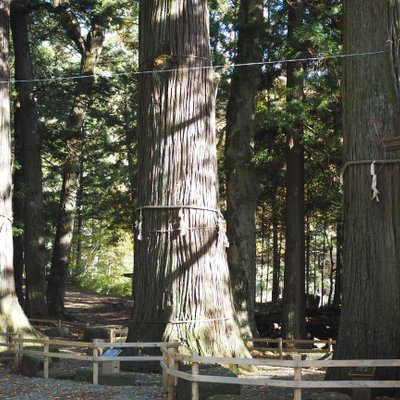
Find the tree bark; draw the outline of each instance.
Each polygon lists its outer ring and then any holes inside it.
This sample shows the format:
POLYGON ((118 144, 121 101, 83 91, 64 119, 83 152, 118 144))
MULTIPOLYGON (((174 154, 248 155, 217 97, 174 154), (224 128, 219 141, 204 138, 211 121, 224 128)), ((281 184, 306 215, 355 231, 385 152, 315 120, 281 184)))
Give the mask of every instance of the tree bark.
POLYGON ((91 98, 94 82, 93 76, 102 47, 104 39, 104 29, 94 22, 85 41, 80 34, 80 30, 75 18, 71 13, 61 10, 61 19, 64 27, 71 38, 75 43, 81 53, 81 61, 80 76, 91 76, 85 79, 80 79, 77 83, 73 102, 66 125, 65 136, 67 151, 63 174, 63 180, 59 211, 59 216, 54 244, 51 269, 48 281, 47 297, 49 314, 56 317, 66 316, 64 304, 65 293, 68 276, 68 269, 72 244, 79 180, 80 161, 83 143, 82 126, 91 98))
POLYGON ((333 300, 333 305, 338 307, 341 303, 342 287, 342 267, 343 247, 342 222, 338 220, 337 224, 337 228, 336 251, 336 265, 335 280, 335 284, 333 300))
MULTIPOLYGON (((20 123, 23 185, 24 189, 24 255, 26 279, 26 293, 25 310, 28 316, 36 318, 47 318, 45 266, 44 262, 45 250, 43 233, 44 232, 42 178, 40 144, 40 136, 38 128, 38 119, 36 102, 33 92, 33 84, 29 82, 18 82, 16 86, 18 94, 19 107, 15 116, 21 120, 15 123, 20 123)), ((23 2, 14 0, 11 4, 11 26, 13 38, 15 61, 15 76, 17 80, 33 80, 33 70, 30 53, 26 15, 27 11, 23 2)))
POLYGON ((273 241, 273 269, 272 292, 272 302, 277 303, 279 299, 280 289, 280 265, 281 259, 279 241, 279 228, 278 203, 275 196, 272 199, 272 219, 273 241))
POLYGON ((22 167, 22 160, 21 139, 22 135, 21 128, 21 119, 18 114, 20 113, 20 105, 17 101, 14 106, 15 110, 14 115, 14 168, 12 179, 13 179, 13 193, 12 204, 14 217, 13 220, 13 259, 15 288, 20 306, 24 308, 25 304, 24 287, 23 289, 24 283, 23 279, 25 266, 24 259, 24 239, 23 230, 24 200, 22 167))
MULTIPOLYGON (((343 299, 336 358, 398 358, 400 354, 400 254, 399 250, 400 244, 400 162, 390 164, 376 164, 379 202, 372 198, 370 164, 349 165, 345 172, 343 194, 343 222, 344 245, 343 252, 343 299)), ((345 59, 343 92, 344 108, 344 162, 398 158, 398 154, 385 152, 381 143, 386 136, 399 136, 400 120, 400 65, 399 50, 400 28, 400 0, 388 0, 380 3, 373 0, 353 0, 344 3, 344 25, 345 53, 372 51, 388 49, 386 54, 345 59)))
MULTIPOLYGON (((233 294, 239 323, 242 335, 249 337, 258 335, 254 317, 255 290, 256 280, 256 226, 255 219, 257 199, 257 187, 255 170, 252 159, 254 155, 254 124, 255 100, 260 82, 261 74, 260 66, 249 66, 235 69, 231 82, 231 91, 228 104, 227 117, 225 158, 227 197, 227 222, 229 243, 228 254, 228 261, 232 282, 233 294)), ((237 53, 236 62, 242 63, 261 62, 263 54, 263 0, 240 0, 237 53)))
POLYGON ((5 331, 22 332, 26 335, 32 332, 30 324, 18 302, 15 290, 15 285, 13 273, 13 250, 12 227, 12 169, 10 123, 9 70, 9 26, 10 4, 10 0, 0 0, 0 331, 5 331))
MULTIPOLYGON (((287 161, 286 206, 286 245, 283 302, 283 323, 282 327, 284 336, 290 339, 300 339, 305 337, 305 240, 304 181, 304 165, 303 126, 301 116, 297 114, 296 119, 287 135, 286 157, 287 161)), ((304 72, 301 63, 287 63, 287 88, 288 92, 287 99, 289 106, 296 105, 292 111, 299 113, 297 105, 302 103, 304 98, 303 87, 303 80, 304 72)), ((295 53, 302 50, 302 45, 296 37, 297 31, 303 26, 304 0, 294 0, 289 3, 288 32, 288 41, 295 53)))
POLYGON ((185 349, 205 355, 218 355, 251 357, 241 338, 234 311, 226 253, 226 239, 218 203, 217 163, 215 125, 215 76, 211 66, 211 57, 209 45, 208 12, 206 0, 151 0, 140 3, 140 71, 159 69, 160 73, 142 74, 139 82, 138 145, 138 228, 135 240, 134 299, 133 316, 128 341, 179 340, 185 349))

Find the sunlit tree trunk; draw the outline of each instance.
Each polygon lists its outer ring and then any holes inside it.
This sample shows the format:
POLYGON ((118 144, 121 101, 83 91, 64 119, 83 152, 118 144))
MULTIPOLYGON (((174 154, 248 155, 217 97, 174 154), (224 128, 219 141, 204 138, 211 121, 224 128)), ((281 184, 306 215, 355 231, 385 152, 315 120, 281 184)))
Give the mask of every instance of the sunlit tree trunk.
POLYGON ((69 12, 62 11, 61 19, 64 27, 78 48, 81 54, 81 62, 80 75, 88 75, 89 77, 78 81, 75 91, 73 104, 71 108, 65 130, 66 152, 66 159, 64 165, 62 190, 60 199, 59 214, 53 251, 51 269, 48 281, 47 297, 49 314, 56 317, 66 316, 64 301, 67 282, 75 219, 79 178, 80 162, 83 143, 82 126, 91 98, 94 82, 93 74, 101 51, 104 39, 104 29, 94 24, 85 39, 81 36, 79 26, 74 15, 69 12))
MULTIPOLYGON (((257 188, 255 170, 253 163, 254 149, 254 124, 255 100, 261 75, 260 66, 235 68, 231 82, 231 93, 228 101, 225 156, 227 196, 227 214, 228 236, 230 246, 228 250, 228 261, 232 282, 232 286, 238 320, 242 335, 248 337, 255 336, 257 332, 254 316, 255 288, 256 280, 256 225, 255 220, 257 197, 257 188)), ((241 0, 239 10, 237 55, 236 62, 242 63, 261 62, 263 53, 263 0, 241 0)))
MULTIPOLYGON (((291 339, 304 338, 305 334, 305 232, 304 191, 304 163, 303 126, 299 112, 304 97, 303 88, 304 73, 302 63, 287 63, 287 88, 288 92, 287 99, 289 107, 288 111, 297 114, 296 119, 287 135, 286 157, 287 161, 286 228, 286 245, 285 262, 282 327, 284 336, 291 339)), ((288 32, 288 42, 292 50, 296 55, 303 47, 299 41, 297 34, 303 23, 304 4, 302 0, 289 1, 288 32)))
POLYGON ((18 108, 14 116, 20 120, 15 122, 19 126, 21 138, 21 154, 23 182, 24 210, 24 255, 26 279, 26 288, 25 311, 30 317, 41 318, 47 318, 46 289, 46 283, 44 265, 44 242, 43 231, 44 227, 43 210, 42 175, 41 167, 40 136, 38 129, 38 119, 36 102, 33 91, 33 84, 28 81, 33 79, 33 71, 29 46, 26 10, 24 2, 14 0, 11 5, 11 26, 13 37, 15 64, 15 76, 17 80, 27 80, 28 82, 20 82, 16 84, 18 95, 18 108))
POLYGON ((18 302, 15 290, 13 271, 12 204, 12 171, 10 124, 9 69, 9 24, 10 0, 0 0, 0 331, 4 331, 8 330, 16 332, 23 332, 27 333, 31 331, 30 324, 18 302))
POLYGON ((210 55, 207 0, 150 0, 140 3, 140 69, 144 71, 156 69, 160 72, 140 75, 138 134, 138 203, 140 207, 137 212, 138 228, 135 240, 134 305, 133 317, 128 339, 132 341, 143 340, 179 340, 187 350, 209 355, 251 356, 241 338, 234 311, 226 253, 226 240, 222 218, 219 214, 215 125, 215 100, 216 84, 210 55))
MULTIPOLYGON (((386 164, 376 163, 377 185, 379 192, 379 202, 372 198, 371 163, 349 165, 344 174, 343 202, 344 206, 343 229, 344 240, 343 257, 343 299, 336 358, 400 358, 400 353, 400 190, 400 163, 386 164)), ((400 136, 400 54, 399 50, 400 36, 400 0, 388 0, 377 2, 373 0, 353 0, 344 2, 344 31, 345 53, 352 53, 381 50, 388 50, 385 54, 372 56, 349 58, 344 61, 343 99, 344 103, 344 161, 399 159, 398 154, 385 152, 381 141, 388 136, 400 136)))

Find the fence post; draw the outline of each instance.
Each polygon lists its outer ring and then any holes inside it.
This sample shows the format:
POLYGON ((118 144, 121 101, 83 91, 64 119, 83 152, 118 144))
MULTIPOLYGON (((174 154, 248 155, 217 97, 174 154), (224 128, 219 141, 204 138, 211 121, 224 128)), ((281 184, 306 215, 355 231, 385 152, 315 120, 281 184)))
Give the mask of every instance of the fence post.
MULTIPOLYGON (((173 400, 175 396, 175 376, 173 375, 168 374, 167 383, 168 381, 167 388, 167 395, 168 400, 173 400)), ((168 368, 174 370, 175 368, 175 353, 176 349, 174 348, 169 348, 167 351, 167 355, 168 365, 167 363, 168 368)))
POLYGON ((283 359, 283 340, 282 338, 278 338, 278 346, 279 358, 282 359, 283 359))
MULTIPOLYGON (((49 356, 45 354, 43 358, 43 375, 44 379, 48 379, 49 377, 49 356)), ((44 344, 44 353, 48 353, 49 351, 49 345, 46 341, 44 344)))
MULTIPOLYGON (((296 366, 294 369, 294 380, 298 382, 302 381, 301 380, 301 367, 299 367, 299 365, 298 360, 295 364, 296 366)), ((302 389, 300 388, 295 388, 294 391, 294 400, 301 400, 302 398, 302 389)))
POLYGON ((111 328, 110 331, 110 339, 109 337, 110 343, 115 343, 116 341, 116 332, 115 328, 111 328))
POLYGON ((21 362, 21 354, 20 352, 23 348, 23 343, 17 339, 22 339, 22 333, 20 332, 17 333, 16 338, 14 345, 15 345, 15 366, 16 370, 19 370, 21 362))
POLYGON ((328 341, 328 348, 330 353, 334 352, 333 351, 333 342, 332 338, 329 338, 328 341))
MULTIPOLYGON (((197 375, 199 375, 200 370, 198 362, 192 362, 192 379, 193 377, 192 386, 192 400, 199 400, 199 382, 195 380, 197 375)), ((193 356, 198 356, 198 353, 194 353, 193 356)))
POLYGON ((97 385, 98 384, 99 370, 99 364, 98 360, 99 350, 97 346, 98 345, 97 341, 93 341, 93 384, 97 385))
POLYGON ((163 361, 165 368, 162 368, 162 382, 163 394, 167 394, 168 392, 168 381, 169 377, 168 373, 166 369, 167 368, 169 367, 169 358, 168 353, 167 344, 163 344, 160 348, 162 353, 163 361))

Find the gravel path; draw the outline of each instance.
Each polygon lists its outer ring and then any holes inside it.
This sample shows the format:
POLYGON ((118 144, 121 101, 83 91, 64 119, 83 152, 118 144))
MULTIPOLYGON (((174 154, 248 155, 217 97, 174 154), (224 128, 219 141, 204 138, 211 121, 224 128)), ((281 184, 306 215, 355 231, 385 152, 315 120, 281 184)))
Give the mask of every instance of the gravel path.
POLYGON ((58 399, 67 400, 85 400, 96 399, 101 400, 105 399, 122 400, 158 400, 165 399, 160 385, 130 386, 114 386, 96 385, 68 380, 35 378, 26 377, 15 373, 12 369, 9 361, 0 360, 0 399, 9 400, 13 399, 24 400, 54 400, 58 399))

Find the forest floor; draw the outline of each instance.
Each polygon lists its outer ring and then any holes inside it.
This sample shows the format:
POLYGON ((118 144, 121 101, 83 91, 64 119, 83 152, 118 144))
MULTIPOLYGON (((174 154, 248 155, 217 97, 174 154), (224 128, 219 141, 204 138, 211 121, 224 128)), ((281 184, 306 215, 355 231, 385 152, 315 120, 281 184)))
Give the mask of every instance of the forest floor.
MULTIPOLYGON (((130 399, 137 400, 141 399, 156 400, 166 399, 161 390, 161 376, 154 374, 139 374, 135 375, 132 386, 118 386, 96 385, 78 382, 76 380, 31 378, 16 373, 13 369, 11 360, 4 360, 0 358, 0 399, 17 399, 21 400, 30 399, 108 399, 121 400, 130 399)), ((65 301, 66 309, 76 321, 63 321, 63 325, 69 328, 75 339, 83 338, 83 330, 86 324, 95 325, 120 325, 128 328, 128 322, 132 312, 133 303, 131 299, 88 293, 76 288, 68 288, 65 301)), ((252 399, 259 400, 263 399, 274 400, 288 400, 293 398, 293 391, 289 389, 269 388, 262 386, 242 386, 241 393, 252 399)), ((75 376, 87 374, 90 379, 91 364, 87 362, 77 362, 69 360, 62 360, 53 364, 54 370, 63 376, 67 376, 66 370, 75 369, 75 376)), ((255 379, 268 377, 275 379, 293 379, 293 372, 287 369, 262 367, 255 373, 250 374, 255 379)), ((323 380, 325 373, 321 371, 309 369, 301 376, 305 380, 323 380)), ((304 390, 302 399, 307 400, 311 398, 312 390, 304 390)))

